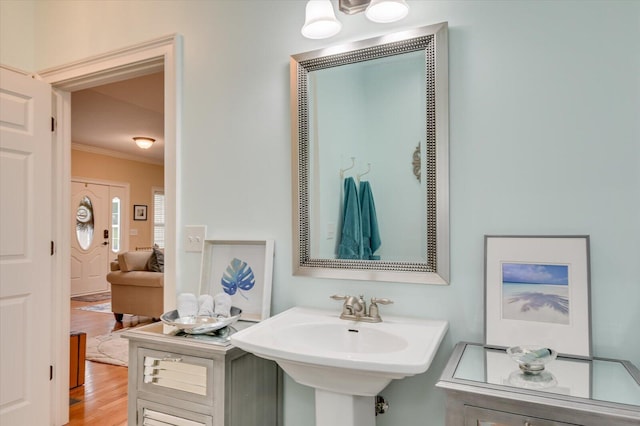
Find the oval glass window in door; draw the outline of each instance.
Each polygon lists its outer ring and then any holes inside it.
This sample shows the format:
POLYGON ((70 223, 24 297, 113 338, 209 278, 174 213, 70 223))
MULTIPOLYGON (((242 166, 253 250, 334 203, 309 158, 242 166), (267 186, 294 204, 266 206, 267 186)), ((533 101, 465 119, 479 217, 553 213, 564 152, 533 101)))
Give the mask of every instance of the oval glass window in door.
POLYGON ((94 215, 92 203, 88 196, 84 196, 81 201, 76 211, 76 237, 80 247, 84 250, 88 250, 93 240, 94 226, 94 215))

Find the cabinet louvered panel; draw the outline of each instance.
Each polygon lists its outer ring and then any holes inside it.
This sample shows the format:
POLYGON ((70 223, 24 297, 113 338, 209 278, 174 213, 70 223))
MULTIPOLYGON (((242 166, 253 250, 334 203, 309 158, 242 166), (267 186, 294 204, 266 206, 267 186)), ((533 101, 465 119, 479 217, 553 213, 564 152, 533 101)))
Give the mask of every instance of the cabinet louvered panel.
POLYGON ((143 409, 143 426, 206 426, 206 424, 201 422, 194 421, 186 419, 172 415, 148 409, 143 409))
POLYGON ((214 364, 213 360, 168 352, 164 352, 146 349, 141 349, 141 367, 140 384, 141 388, 153 392, 152 389, 171 397, 190 400, 195 402, 206 403, 214 398, 213 389, 214 364))

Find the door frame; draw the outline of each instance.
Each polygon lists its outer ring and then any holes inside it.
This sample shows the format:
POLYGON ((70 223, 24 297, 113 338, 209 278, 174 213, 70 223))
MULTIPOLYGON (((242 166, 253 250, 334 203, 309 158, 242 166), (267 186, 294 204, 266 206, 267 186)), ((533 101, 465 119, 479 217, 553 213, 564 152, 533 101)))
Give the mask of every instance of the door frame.
POLYGON ((57 246, 57 254, 53 262, 53 280, 51 338, 54 372, 51 384, 51 417, 53 425, 64 425, 69 419, 68 397, 70 312, 69 308, 70 288, 70 223, 69 219, 71 198, 71 92, 132 78, 164 70, 164 156, 165 168, 164 181, 166 208, 164 294, 164 311, 175 309, 176 293, 178 225, 180 218, 180 167, 182 82, 182 35, 173 34, 128 47, 38 72, 38 76, 53 87, 53 109, 57 127, 53 140, 53 174, 52 178, 54 234, 53 238, 57 246))

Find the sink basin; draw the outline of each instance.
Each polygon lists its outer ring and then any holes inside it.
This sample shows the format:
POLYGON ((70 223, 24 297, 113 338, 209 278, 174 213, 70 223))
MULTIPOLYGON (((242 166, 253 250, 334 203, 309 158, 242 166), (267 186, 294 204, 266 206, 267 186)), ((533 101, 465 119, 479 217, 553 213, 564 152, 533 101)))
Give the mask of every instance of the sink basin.
POLYGON ((384 316, 382 323, 367 323, 340 319, 338 312, 295 307, 230 336, 232 344, 255 355, 276 361, 286 373, 299 383, 332 393, 356 396, 375 396, 393 380, 425 372, 429 367, 448 328, 447 321, 384 316))

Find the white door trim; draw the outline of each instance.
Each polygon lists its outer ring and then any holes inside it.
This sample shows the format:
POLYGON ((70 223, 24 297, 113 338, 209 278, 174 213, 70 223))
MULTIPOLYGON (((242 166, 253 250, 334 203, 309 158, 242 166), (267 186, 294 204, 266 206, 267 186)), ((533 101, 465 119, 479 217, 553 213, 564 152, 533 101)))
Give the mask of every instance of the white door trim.
POLYGON ((52 333, 54 345, 54 380, 52 384, 52 424, 63 425, 68 422, 69 333, 70 323, 69 300, 70 294, 69 273, 71 231, 68 219, 70 213, 71 121, 70 110, 71 92, 100 85, 132 78, 164 69, 164 98, 165 118, 164 122, 165 162, 164 180, 167 224, 165 238, 164 311, 175 309, 176 293, 177 224, 180 218, 180 195, 177 190, 180 186, 180 165, 182 86, 182 36, 174 34, 72 63, 40 71, 39 76, 54 88, 58 128, 55 136, 53 185, 54 191, 54 234, 58 249, 54 267, 52 333))

